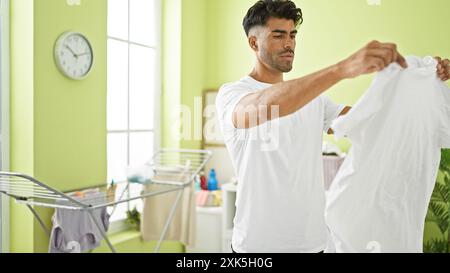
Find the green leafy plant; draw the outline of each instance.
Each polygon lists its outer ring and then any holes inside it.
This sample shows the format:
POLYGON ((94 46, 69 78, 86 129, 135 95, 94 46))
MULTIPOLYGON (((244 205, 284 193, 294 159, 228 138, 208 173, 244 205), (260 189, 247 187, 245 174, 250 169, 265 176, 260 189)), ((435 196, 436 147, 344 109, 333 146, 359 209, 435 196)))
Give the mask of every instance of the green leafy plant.
POLYGON ((130 211, 129 209, 127 212, 127 218, 126 222, 130 225, 138 230, 140 229, 140 225, 141 221, 140 218, 141 220, 140 214, 136 207, 134 209, 130 211))
POLYGON ((437 182, 430 202, 428 213, 426 221, 429 222, 435 223, 440 232, 440 236, 429 241, 424 244, 424 252, 431 253, 450 253, 450 150, 443 150, 441 159, 440 170, 443 174, 444 178, 442 182, 440 181, 437 182))

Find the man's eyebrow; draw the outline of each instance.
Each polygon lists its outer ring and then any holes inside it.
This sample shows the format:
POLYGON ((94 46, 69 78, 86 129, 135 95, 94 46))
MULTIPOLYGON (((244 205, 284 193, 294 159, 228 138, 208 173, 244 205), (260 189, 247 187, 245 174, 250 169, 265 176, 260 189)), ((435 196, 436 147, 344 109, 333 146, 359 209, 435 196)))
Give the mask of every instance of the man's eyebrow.
MULTIPOLYGON (((287 31, 278 29, 276 29, 271 32, 274 33, 287 34, 287 31)), ((291 31, 290 34, 297 34, 298 32, 298 30, 293 30, 295 31, 291 31)))

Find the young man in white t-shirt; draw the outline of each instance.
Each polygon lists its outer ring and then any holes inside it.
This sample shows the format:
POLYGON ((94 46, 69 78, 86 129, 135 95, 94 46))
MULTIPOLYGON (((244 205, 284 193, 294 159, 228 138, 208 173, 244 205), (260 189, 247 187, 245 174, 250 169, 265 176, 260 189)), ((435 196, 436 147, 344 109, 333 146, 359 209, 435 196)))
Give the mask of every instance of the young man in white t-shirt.
MULTIPOLYGON (((325 196, 323 183, 322 154, 323 131, 333 134, 330 128, 332 121, 340 115, 346 114, 351 108, 335 104, 321 94, 342 80, 380 71, 390 64, 396 62, 405 68, 407 65, 404 58, 398 52, 395 44, 373 41, 350 57, 336 64, 309 75, 289 81, 283 81, 283 73, 291 72, 295 53, 297 28, 303 21, 301 12, 292 1, 280 0, 263 0, 258 2, 248 11, 243 23, 249 44, 256 56, 256 63, 251 73, 237 82, 229 83, 222 86, 216 101, 219 121, 238 179, 238 187, 232 246, 234 252, 322 252, 326 246, 326 227, 324 221, 325 196)), ((442 80, 447 80, 449 76, 449 61, 439 59, 438 73, 442 80)))

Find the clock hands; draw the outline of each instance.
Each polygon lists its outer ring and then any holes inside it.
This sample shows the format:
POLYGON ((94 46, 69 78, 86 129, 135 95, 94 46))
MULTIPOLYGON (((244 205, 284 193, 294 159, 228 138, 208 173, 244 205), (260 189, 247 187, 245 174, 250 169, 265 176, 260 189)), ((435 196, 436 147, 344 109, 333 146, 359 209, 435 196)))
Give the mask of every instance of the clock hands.
POLYGON ((76 55, 78 56, 78 57, 86 55, 89 55, 90 53, 91 52, 86 52, 84 53, 76 55))
POLYGON ((77 60, 79 56, 80 55, 78 55, 71 49, 72 48, 67 45, 64 46, 68 49, 69 49, 69 50, 73 55, 77 60))
POLYGON ((91 52, 85 52, 80 54, 76 54, 72 48, 67 45, 64 46, 73 54, 73 56, 77 59, 82 56, 87 55, 91 54, 89 53, 91 52))

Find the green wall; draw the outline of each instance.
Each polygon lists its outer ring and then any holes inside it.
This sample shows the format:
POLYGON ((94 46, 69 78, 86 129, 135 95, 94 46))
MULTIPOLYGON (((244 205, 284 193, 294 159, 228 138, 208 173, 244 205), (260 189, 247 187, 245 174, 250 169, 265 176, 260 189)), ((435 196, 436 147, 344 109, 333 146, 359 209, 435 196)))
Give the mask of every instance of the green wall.
POLYGON ((163 25, 163 103, 162 128, 163 136, 162 147, 180 148, 178 147, 196 149, 201 148, 202 121, 201 110, 194 108, 195 104, 201 103, 202 95, 205 88, 206 74, 206 59, 215 57, 207 54, 208 43, 207 32, 209 13, 208 6, 209 0, 164 0, 163 25), (180 126, 179 119, 186 119, 191 121, 191 129, 186 131, 180 126), (190 108, 190 114, 183 116, 180 112, 180 106, 190 108), (188 132, 184 135, 180 132, 188 132))
MULTIPOLYGON (((62 191, 100 184, 106 181, 106 20, 107 11, 106 0, 82 1, 82 5, 71 7, 61 0, 13 0, 11 4, 11 126, 11 170, 29 174, 62 191), (68 30, 84 33, 91 41, 94 51, 94 67, 89 77, 82 81, 73 81, 66 78, 56 69, 53 58, 53 46, 59 35, 68 30)), ((13 204, 11 216, 11 252, 46 252, 48 248, 48 239, 28 211, 13 204)), ((49 225, 52 210, 38 209, 49 225)))
POLYGON ((207 3, 211 0, 183 0, 182 5, 182 35, 181 39, 182 49, 182 58, 181 69, 182 73, 181 82, 181 103, 191 109, 191 134, 192 140, 181 140, 181 147, 186 148, 197 149, 201 148, 202 128, 201 119, 202 121, 202 109, 201 105, 202 97, 206 75, 205 71, 209 69, 206 65, 206 58, 214 58, 214 56, 207 56, 206 49, 209 45, 206 32, 208 23, 207 18, 207 3))
POLYGON ((35 0, 35 25, 34 32, 35 58, 34 67, 35 75, 34 79, 35 109, 34 117, 35 125, 35 175, 63 190, 90 186, 106 181, 106 80, 107 75, 106 62, 106 23, 107 9, 106 0, 82 1, 81 7, 70 7, 62 0, 35 0), (92 72, 85 80, 75 81, 64 77, 57 69, 53 60, 53 50, 54 42, 60 34, 68 30, 81 32, 91 41, 94 52, 94 66, 92 72))

